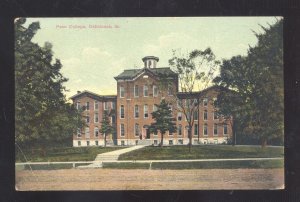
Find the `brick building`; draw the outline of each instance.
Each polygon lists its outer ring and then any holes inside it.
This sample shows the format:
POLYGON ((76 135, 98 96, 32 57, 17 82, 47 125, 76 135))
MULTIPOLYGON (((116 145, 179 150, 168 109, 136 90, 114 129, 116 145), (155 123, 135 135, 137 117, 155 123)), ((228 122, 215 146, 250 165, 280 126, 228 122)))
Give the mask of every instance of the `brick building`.
POLYGON ((149 127, 153 121, 151 113, 156 110, 155 104, 159 104, 161 99, 165 99, 169 102, 172 109, 173 117, 176 118, 177 132, 172 134, 166 133, 164 137, 164 145, 185 144, 189 142, 188 137, 187 122, 184 115, 176 105, 174 93, 177 93, 183 103, 188 104, 192 98, 197 100, 200 104, 199 110, 194 115, 194 125, 192 129, 192 144, 198 144, 198 133, 200 144, 218 144, 225 143, 231 135, 231 127, 216 115, 212 102, 215 99, 220 88, 215 86, 206 89, 200 92, 194 92, 193 95, 187 95, 178 91, 178 75, 168 67, 157 67, 159 58, 152 56, 147 56, 142 59, 144 63, 144 67, 139 69, 129 69, 125 70, 114 79, 117 81, 117 96, 102 96, 88 91, 80 92, 75 95, 71 98, 76 106, 83 104, 87 107, 87 103, 90 104, 89 109, 84 109, 83 114, 86 119, 89 126, 82 131, 80 135, 76 134, 73 137, 73 146, 81 146, 104 145, 103 136, 96 132, 101 127, 100 123, 104 110, 114 109, 113 113, 112 124, 116 129, 116 133, 111 135, 111 143, 118 145, 152 144, 157 145, 160 143, 160 134, 150 134, 149 127), (95 103, 98 102, 98 109, 95 110, 95 103), (95 122, 97 115, 99 120, 95 122), (93 135, 89 134, 93 130, 93 135), (108 104, 108 108, 104 107, 108 104))
MULTIPOLYGON (((110 113, 111 124, 116 127, 116 95, 109 95, 103 96, 87 91, 82 92, 78 91, 77 94, 71 97, 72 100, 77 109, 82 111, 83 116, 87 125, 86 128, 78 129, 76 134, 73 134, 73 146, 104 146, 104 136, 99 131, 101 127, 101 122, 105 111, 110 113)), ((116 145, 116 133, 107 136, 106 140, 108 145, 116 145)))

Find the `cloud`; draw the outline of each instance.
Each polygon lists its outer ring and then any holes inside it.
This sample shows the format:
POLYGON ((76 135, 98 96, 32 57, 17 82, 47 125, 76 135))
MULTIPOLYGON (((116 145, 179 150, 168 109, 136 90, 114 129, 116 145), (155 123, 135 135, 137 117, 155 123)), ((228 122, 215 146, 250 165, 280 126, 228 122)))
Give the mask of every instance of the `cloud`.
POLYGON ((106 60, 111 58, 111 55, 108 51, 104 50, 100 50, 99 48, 93 47, 86 47, 82 49, 81 55, 82 59, 88 61, 102 60, 106 60))
POLYGON ((183 47, 191 47, 192 49, 198 47, 196 46, 200 44, 198 40, 193 38, 187 34, 183 33, 172 32, 172 33, 167 34, 159 36, 155 42, 149 43, 149 42, 143 46, 142 50, 143 50, 144 55, 161 55, 162 52, 169 52, 171 55, 172 50, 180 49, 183 47))

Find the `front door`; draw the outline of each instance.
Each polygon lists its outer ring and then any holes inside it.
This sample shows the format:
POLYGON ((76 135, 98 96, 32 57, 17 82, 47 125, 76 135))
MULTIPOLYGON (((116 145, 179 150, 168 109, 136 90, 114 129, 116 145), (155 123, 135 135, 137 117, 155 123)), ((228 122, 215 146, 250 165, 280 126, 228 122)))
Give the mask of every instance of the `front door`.
POLYGON ((147 127, 146 132, 146 139, 150 139, 150 131, 147 127))

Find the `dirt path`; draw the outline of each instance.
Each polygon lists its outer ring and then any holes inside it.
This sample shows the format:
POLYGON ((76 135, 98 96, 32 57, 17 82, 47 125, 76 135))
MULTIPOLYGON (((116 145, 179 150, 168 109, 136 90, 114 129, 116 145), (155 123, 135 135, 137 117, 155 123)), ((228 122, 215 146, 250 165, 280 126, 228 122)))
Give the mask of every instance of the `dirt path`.
POLYGON ((187 170, 139 170, 135 169, 131 170, 109 169, 69 169, 67 170, 37 171, 20 171, 16 172, 16 189, 19 190, 189 190, 212 189, 274 189, 283 188, 284 180, 284 173, 283 169, 209 169, 187 170))

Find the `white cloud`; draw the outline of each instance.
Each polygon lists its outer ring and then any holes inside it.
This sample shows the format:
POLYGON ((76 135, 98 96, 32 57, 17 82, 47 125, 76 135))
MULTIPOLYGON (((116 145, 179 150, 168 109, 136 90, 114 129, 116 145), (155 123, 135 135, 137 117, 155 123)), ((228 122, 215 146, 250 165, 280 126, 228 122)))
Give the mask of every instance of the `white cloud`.
POLYGON ((82 59, 86 61, 104 60, 111 58, 111 55, 108 51, 104 50, 100 50, 99 48, 93 47, 86 47, 82 49, 81 55, 82 59))

